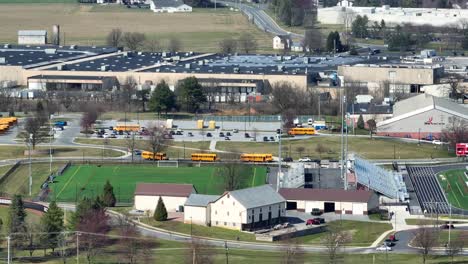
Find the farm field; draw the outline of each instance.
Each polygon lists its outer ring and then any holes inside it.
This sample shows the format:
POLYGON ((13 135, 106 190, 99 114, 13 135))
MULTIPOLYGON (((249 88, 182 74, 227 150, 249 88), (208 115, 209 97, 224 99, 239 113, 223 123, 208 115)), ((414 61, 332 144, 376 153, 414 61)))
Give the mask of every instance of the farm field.
MULTIPOLYGON (((65 201, 72 202, 83 197, 93 197, 100 194, 106 181, 109 180, 114 188, 114 192, 119 202, 129 202, 133 199, 136 183, 178 183, 193 184, 199 194, 222 194, 224 190, 224 179, 217 176, 217 167, 157 167, 154 165, 105 165, 101 166, 93 165, 74 165, 67 169, 63 175, 56 178, 54 184, 50 185, 51 192, 49 197, 55 197, 59 201, 65 201)), ((262 167, 246 167, 241 168, 239 174, 241 178, 240 184, 240 188, 250 187, 265 184, 266 180, 266 168, 262 167)))
MULTIPOLYGON (((65 44, 92 45, 105 45, 105 37, 112 28, 119 28, 125 31, 145 33, 149 39, 158 39, 163 48, 172 36, 180 39, 183 51, 213 52, 219 50, 219 42, 223 39, 230 37, 236 38, 243 32, 251 33, 257 40, 260 51, 271 52, 271 36, 255 27, 242 14, 221 9, 215 11, 211 9, 195 9, 195 12, 184 14, 156 14, 148 10, 134 10, 119 6, 79 5, 75 3, 26 4, 2 4, 0 10, 0 42, 11 43, 16 43, 18 29, 47 29, 50 36, 52 24, 59 24, 65 40, 65 44)), ((30 3, 34 3, 36 0, 20 0, 30 3)), ((0 0, 5 2, 13 0, 0 0)), ((56 2, 60 0, 49 0, 56 2)))
POLYGON ((460 208, 468 210, 468 184, 467 186, 468 178, 463 173, 467 170, 460 169, 462 170, 451 170, 440 173, 437 178, 443 189, 449 202, 454 206, 460 208))
MULTIPOLYGON (((419 146, 414 143, 408 143, 392 139, 371 139, 367 137, 355 137, 349 136, 348 141, 349 151, 354 152, 368 159, 393 159, 395 155, 395 159, 418 159, 443 158, 450 157, 450 154, 445 150, 441 148, 436 148, 431 144, 422 144, 419 146)), ((282 140, 282 157, 290 156, 296 159, 304 156, 308 156, 312 158, 338 159, 340 151, 340 137, 336 136, 320 136, 307 139, 282 140), (322 153, 317 152, 317 146, 322 145, 322 153)), ((216 148, 219 150, 231 151, 235 150, 239 152, 248 153, 271 153, 276 156, 278 153, 278 142, 272 142, 265 143, 261 142, 218 142, 216 148)))

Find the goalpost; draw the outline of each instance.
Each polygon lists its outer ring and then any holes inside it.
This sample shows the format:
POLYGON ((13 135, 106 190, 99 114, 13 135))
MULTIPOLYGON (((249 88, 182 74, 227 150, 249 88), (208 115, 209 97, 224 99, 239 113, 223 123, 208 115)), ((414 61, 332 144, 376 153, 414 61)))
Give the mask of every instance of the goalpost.
POLYGON ((161 160, 163 161, 158 161, 157 164, 158 167, 179 167, 179 162, 176 160, 161 160))

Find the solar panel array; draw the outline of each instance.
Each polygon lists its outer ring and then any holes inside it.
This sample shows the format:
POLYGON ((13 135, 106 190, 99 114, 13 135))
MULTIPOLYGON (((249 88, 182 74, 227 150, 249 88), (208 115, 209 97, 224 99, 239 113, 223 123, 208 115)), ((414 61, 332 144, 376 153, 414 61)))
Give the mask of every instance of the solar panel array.
POLYGON ((420 166, 408 166, 408 172, 421 206, 424 213, 429 213, 449 214, 450 208, 449 210, 450 205, 448 204, 444 194, 436 178, 435 173, 432 167, 420 166))
POLYGON ((397 198, 402 201, 408 196, 406 186, 400 173, 386 170, 368 161, 361 158, 356 157, 354 162, 354 166, 355 172, 357 178, 357 182, 386 196, 390 198, 396 199, 397 198))

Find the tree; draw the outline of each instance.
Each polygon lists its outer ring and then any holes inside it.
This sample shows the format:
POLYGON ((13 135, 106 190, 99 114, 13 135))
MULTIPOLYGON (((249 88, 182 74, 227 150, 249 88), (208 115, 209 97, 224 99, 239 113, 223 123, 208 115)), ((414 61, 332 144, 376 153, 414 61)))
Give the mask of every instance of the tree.
POLYGON ((109 222, 109 218, 106 214, 105 208, 102 207, 98 204, 100 203, 97 197, 94 205, 86 211, 78 224, 77 230, 80 231, 80 247, 83 247, 86 254, 86 258, 88 263, 92 263, 94 259, 104 248, 109 242, 107 237, 105 236, 110 230, 109 222))
POLYGON ((188 247, 186 257, 186 262, 184 263, 199 264, 211 264, 215 263, 215 259, 216 253, 214 248, 204 243, 198 239, 194 238, 191 239, 190 247, 188 247))
POLYGON ((413 245, 419 248, 420 249, 420 253, 422 257, 423 264, 427 262, 426 261, 427 257, 432 250, 434 246, 436 246, 438 240, 437 227, 430 227, 420 226, 419 228, 415 230, 414 234, 413 245))
POLYGON ((146 38, 145 34, 138 32, 125 32, 123 35, 122 40, 126 48, 132 51, 138 50, 142 48, 145 42, 146 38))
POLYGON ((168 216, 166 208, 164 203, 161 197, 159 197, 157 205, 153 216, 156 221, 166 221, 168 216))
POLYGON ((158 83, 156 87, 153 91, 150 98, 149 103, 149 109, 158 113, 158 117, 163 110, 167 116, 167 112, 174 108, 176 103, 176 98, 174 92, 170 90, 170 89, 166 82, 164 80, 159 83, 158 83))
POLYGON ((336 225, 330 225, 327 227, 327 231, 321 241, 325 247, 328 258, 330 264, 337 263, 339 256, 339 249, 343 247, 347 242, 351 241, 351 237, 350 233, 340 227, 336 225))
POLYGON ((218 167, 216 170, 216 175, 219 177, 224 179, 223 182, 224 186, 223 186, 225 191, 232 191, 237 189, 240 187, 242 170, 243 166, 241 164, 235 163, 227 163, 222 166, 223 167, 218 167))
POLYGON ((357 15, 355 19, 352 23, 352 32, 355 37, 364 38, 369 36, 368 29, 368 24, 369 20, 367 16, 365 15, 363 16, 357 15))
POLYGON ((175 37, 171 37, 169 40, 168 45, 168 50, 172 52, 176 52, 181 50, 182 49, 182 45, 181 40, 175 37))
POLYGON ((121 29, 119 28, 113 28, 108 34, 106 38, 106 43, 108 46, 115 47, 119 47, 119 46, 121 43, 123 34, 121 29))
POLYGON ((254 37, 254 36, 248 33, 243 33, 239 36, 238 43, 239 49, 243 52, 247 54, 251 53, 256 51, 257 47, 257 42, 254 37))
POLYGON ((146 51, 153 52, 157 52, 161 51, 161 46, 160 42, 156 39, 147 39, 144 43, 144 48, 146 51))
POLYGON ((466 30, 466 31, 461 42, 461 45, 462 49, 467 50, 468 50, 468 30, 466 30))
POLYGON ((457 254, 458 255, 463 252, 465 241, 463 237, 464 236, 459 236, 458 239, 453 240, 449 243, 447 243, 445 250, 447 255, 451 258, 451 263, 454 263, 454 258, 457 254))
POLYGON ((316 27, 307 27, 305 31, 305 34, 303 44, 305 50, 310 53, 317 52, 322 48, 322 36, 320 30, 316 27))
POLYGON ((53 252, 58 245, 60 233, 64 230, 64 218, 63 220, 64 215, 63 211, 58 207, 55 201, 52 201, 49 205, 47 212, 46 211, 41 219, 41 223, 42 229, 44 233, 42 240, 45 245, 50 248, 51 248, 53 252))
POLYGON ((165 136, 167 132, 163 127, 156 125, 151 125, 148 129, 148 136, 147 145, 149 146, 153 153, 163 152, 162 151, 167 148, 168 143, 167 138, 166 140, 165 136))
POLYGON ((94 123, 95 123, 98 117, 98 114, 94 111, 85 111, 87 112, 83 113, 80 123, 83 133, 85 133, 87 137, 88 136, 94 123))
POLYGON ((342 43, 341 42, 339 33, 336 31, 334 32, 330 32, 327 38, 326 47, 327 51, 332 52, 339 52, 343 51, 342 43))
POLYGON ((364 119, 363 118, 362 114, 360 114, 357 122, 357 128, 362 129, 366 128, 365 127, 364 119))
POLYGON ((376 121, 373 119, 371 119, 367 121, 367 123, 371 139, 372 139, 372 136, 374 132, 376 129, 376 121))
POLYGON ((176 89, 177 98, 180 104, 185 110, 189 112, 196 113, 200 109, 200 105, 206 102, 207 99, 203 91, 202 86, 198 82, 197 77, 189 77, 180 81, 176 89))
POLYGON ((14 195, 8 210, 7 228, 9 234, 18 233, 14 235, 14 239, 12 241, 12 245, 14 248, 18 248, 22 247, 23 243, 25 242, 26 238, 25 236, 20 234, 25 234, 27 230, 25 219, 26 219, 26 214, 23 201, 21 195, 14 195))
POLYGON ((141 110, 144 112, 146 112, 146 104, 148 101, 148 96, 150 93, 150 89, 141 89, 136 91, 136 95, 138 99, 141 103, 141 110))
POLYGON ((323 153, 325 153, 329 151, 329 148, 325 146, 320 143, 316 146, 315 150, 318 154, 319 152, 319 157, 321 158, 323 153))
POLYGON ((300 157, 302 157, 303 152, 305 151, 305 147, 301 146, 297 146, 299 147, 296 147, 296 151, 297 151, 300 157))
POLYGON ((454 148, 456 144, 460 142, 464 142, 468 140, 468 122, 464 119, 453 116, 448 118, 448 121, 445 127, 442 131, 442 136, 444 140, 445 141, 449 143, 452 148, 454 148))
POLYGON ((87 197, 84 197, 83 199, 79 201, 76 207, 76 209, 72 216, 70 223, 70 229, 77 230, 79 224, 83 219, 89 210, 90 211, 93 207, 93 201, 87 197))
POLYGON ((283 252, 283 255, 281 263, 286 264, 295 264, 304 263, 305 261, 305 254, 304 250, 300 247, 300 243, 299 242, 296 238, 292 237, 287 237, 287 238, 283 240, 283 244, 281 252, 283 252))
POLYGON ((31 144, 33 150, 35 149, 37 144, 44 142, 48 137, 48 129, 43 129, 42 126, 46 123, 47 117, 45 116, 43 111, 38 112, 32 117, 28 117, 25 122, 24 129, 25 133, 22 133, 22 136, 25 142, 31 144))
POLYGON ((126 263, 154 263, 152 251, 158 244, 152 239, 148 239, 141 237, 135 225, 130 220, 126 218, 121 219, 120 223, 118 227, 118 232, 120 237, 118 246, 120 250, 119 251, 123 253, 123 257, 126 259, 126 263))
POLYGON ((237 42, 235 39, 229 38, 228 38, 221 40, 219 43, 220 52, 224 54, 232 54, 236 52, 237 48, 237 42))
POLYGON ((106 183, 103 188, 103 192, 102 201, 104 206, 109 207, 114 207, 116 203, 116 198, 113 190, 113 186, 110 183, 108 179, 106 182, 106 183))
POLYGON ((34 223, 28 223, 27 225, 25 237, 25 242, 21 249, 25 250, 29 251, 30 258, 31 257, 32 257, 35 250, 42 246, 44 248, 44 244, 40 241, 38 233, 39 232, 41 231, 38 225, 34 223))

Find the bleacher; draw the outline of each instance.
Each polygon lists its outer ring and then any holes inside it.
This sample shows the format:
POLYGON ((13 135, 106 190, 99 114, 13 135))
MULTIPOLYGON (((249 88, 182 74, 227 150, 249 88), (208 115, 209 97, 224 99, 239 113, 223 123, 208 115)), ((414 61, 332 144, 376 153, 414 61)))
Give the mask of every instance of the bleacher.
POLYGON ((436 178, 435 173, 432 167, 420 166, 407 166, 409 175, 413 186, 418 198, 420 204, 424 213, 429 214, 449 214, 450 209, 448 208, 450 207, 443 192, 443 191, 436 178))
POLYGON ((376 191, 390 198, 395 199, 399 199, 400 201, 404 201, 408 198, 408 194, 406 188, 403 178, 401 174, 397 172, 387 170, 359 157, 356 157, 354 163, 354 168, 358 183, 376 191))

